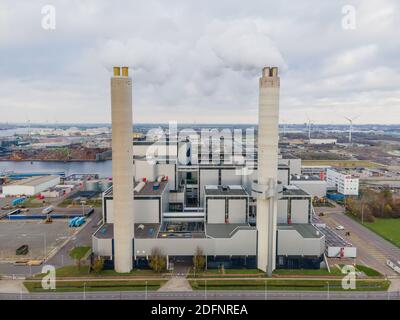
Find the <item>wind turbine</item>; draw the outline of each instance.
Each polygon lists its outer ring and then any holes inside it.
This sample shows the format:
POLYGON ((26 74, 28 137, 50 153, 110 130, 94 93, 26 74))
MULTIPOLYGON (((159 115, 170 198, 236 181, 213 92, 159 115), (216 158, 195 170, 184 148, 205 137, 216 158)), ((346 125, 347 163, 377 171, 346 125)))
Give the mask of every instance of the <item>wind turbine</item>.
POLYGON ((360 116, 358 116, 351 118, 345 116, 344 118, 348 120, 346 121, 349 121, 349 144, 353 143, 352 142, 352 138, 353 126, 354 119, 355 120, 360 116))
POLYGON ((282 134, 282 138, 284 138, 286 133, 286 123, 287 123, 285 119, 282 119, 281 123, 282 121, 283 130, 282 134))
POLYGON ((309 116, 308 115, 307 113, 306 115, 308 122, 308 139, 310 143, 311 137, 311 127, 313 123, 312 122, 309 116))

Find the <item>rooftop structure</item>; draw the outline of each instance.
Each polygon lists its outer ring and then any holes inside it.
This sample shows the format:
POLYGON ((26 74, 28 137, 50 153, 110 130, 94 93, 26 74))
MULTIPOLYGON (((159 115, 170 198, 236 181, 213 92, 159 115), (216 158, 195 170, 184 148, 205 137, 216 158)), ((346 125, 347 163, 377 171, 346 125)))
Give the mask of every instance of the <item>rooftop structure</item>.
POLYGON ((238 185, 223 186, 219 185, 206 185, 205 188, 205 195, 208 196, 246 196, 248 195, 244 188, 242 186, 238 185))

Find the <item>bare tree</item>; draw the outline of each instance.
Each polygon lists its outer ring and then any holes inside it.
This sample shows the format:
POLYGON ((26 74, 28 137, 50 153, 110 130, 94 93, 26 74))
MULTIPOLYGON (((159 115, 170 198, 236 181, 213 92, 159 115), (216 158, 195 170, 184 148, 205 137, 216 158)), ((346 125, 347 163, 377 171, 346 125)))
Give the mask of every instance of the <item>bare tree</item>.
POLYGON ((104 266, 104 259, 101 257, 97 257, 93 263, 92 268, 95 273, 98 274, 103 270, 104 266))
POLYGON ((195 254, 193 257, 193 266, 196 271, 199 271, 204 270, 205 266, 205 256, 203 250, 199 247, 197 247, 196 250, 195 254))
POLYGON ((162 253, 161 249, 157 248, 159 247, 154 247, 151 252, 150 261, 149 266, 156 272, 160 272, 166 269, 166 258, 162 253))

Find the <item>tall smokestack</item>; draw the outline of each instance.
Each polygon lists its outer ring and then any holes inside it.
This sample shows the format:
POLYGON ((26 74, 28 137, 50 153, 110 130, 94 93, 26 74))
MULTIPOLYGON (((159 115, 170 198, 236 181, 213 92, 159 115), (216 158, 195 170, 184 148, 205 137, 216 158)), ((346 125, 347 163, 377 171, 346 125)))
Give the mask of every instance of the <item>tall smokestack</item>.
POLYGON ((128 67, 113 67, 114 75, 111 79, 111 97, 112 119, 112 165, 113 187, 114 238, 114 266, 116 271, 122 273, 126 273, 131 271, 133 266, 133 249, 134 227, 133 196, 134 181, 133 170, 132 120, 132 80, 128 75, 128 67))
POLYGON ((278 76, 278 68, 274 67, 271 68, 267 67, 262 70, 262 76, 259 80, 259 103, 258 126, 258 181, 255 187, 258 191, 257 198, 257 209, 258 251, 258 269, 267 272, 270 277, 275 268, 276 250, 276 232, 277 210, 277 188, 278 154, 278 136, 280 78, 278 76))

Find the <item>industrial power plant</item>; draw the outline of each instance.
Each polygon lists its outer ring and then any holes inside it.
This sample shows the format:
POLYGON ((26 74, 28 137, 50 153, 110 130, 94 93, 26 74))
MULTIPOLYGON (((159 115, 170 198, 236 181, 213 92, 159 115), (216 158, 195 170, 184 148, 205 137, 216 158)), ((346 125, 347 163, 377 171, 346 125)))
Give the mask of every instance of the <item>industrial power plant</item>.
MULTIPOLYGON (((301 177, 301 159, 284 159, 279 155, 278 136, 280 76, 277 67, 265 67, 259 80, 258 146, 251 151, 255 157, 251 160, 236 161, 231 154, 225 154, 216 161, 205 161, 214 157, 215 147, 208 145, 199 151, 199 145, 188 136, 178 138, 170 132, 156 141, 144 140, 132 141, 132 80, 129 76, 127 67, 114 67, 114 74, 111 80, 112 132, 112 167, 113 185, 103 193, 103 223, 92 236, 93 254, 103 258, 107 265, 122 273, 130 272, 134 268, 147 268, 153 250, 158 249, 166 258, 167 270, 180 261, 190 261, 199 249, 205 255, 207 268, 257 268, 271 275, 276 268, 294 269, 299 268, 318 269, 325 264, 325 250, 330 233, 313 222, 312 193, 305 191, 307 185, 290 181, 292 177, 301 177), (251 165, 254 169, 245 174, 242 169, 251 165), (156 149, 156 153, 148 151, 156 149)), ((343 248, 351 244, 328 242, 334 247, 333 256, 347 253, 343 248)), ((314 190, 316 185, 312 185, 309 190, 314 190)))

